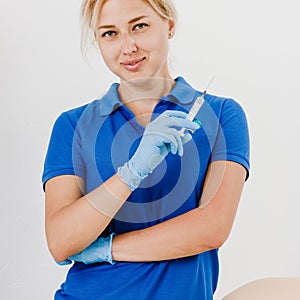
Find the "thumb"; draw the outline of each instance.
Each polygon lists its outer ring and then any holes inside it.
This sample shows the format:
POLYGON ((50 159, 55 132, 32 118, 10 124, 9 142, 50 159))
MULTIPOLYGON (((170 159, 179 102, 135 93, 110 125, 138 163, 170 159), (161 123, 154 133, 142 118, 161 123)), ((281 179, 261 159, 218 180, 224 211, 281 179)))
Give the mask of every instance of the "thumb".
POLYGON ((191 134, 187 133, 186 133, 182 136, 181 137, 183 145, 184 144, 190 141, 192 138, 191 134))

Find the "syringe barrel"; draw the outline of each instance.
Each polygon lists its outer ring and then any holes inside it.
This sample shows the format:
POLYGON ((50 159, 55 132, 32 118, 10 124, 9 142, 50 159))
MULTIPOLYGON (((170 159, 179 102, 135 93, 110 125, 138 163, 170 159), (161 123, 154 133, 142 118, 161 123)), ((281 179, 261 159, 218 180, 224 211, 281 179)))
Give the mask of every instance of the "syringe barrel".
MULTIPOLYGON (((200 109, 203 103, 204 99, 204 94, 203 94, 195 100, 195 102, 191 108, 186 118, 188 120, 193 121, 195 117, 200 109)), ((185 128, 183 128, 179 131, 179 135, 182 136, 184 135, 185 128)))
POLYGON ((191 120, 193 120, 197 114, 203 103, 203 98, 205 97, 202 96, 198 97, 195 101, 195 102, 191 108, 188 114, 186 119, 191 120))

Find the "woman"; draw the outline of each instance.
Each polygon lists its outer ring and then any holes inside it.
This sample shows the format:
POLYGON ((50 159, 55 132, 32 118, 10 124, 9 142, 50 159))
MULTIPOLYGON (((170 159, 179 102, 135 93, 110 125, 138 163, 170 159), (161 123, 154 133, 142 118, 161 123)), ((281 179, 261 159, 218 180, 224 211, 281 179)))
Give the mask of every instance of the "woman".
POLYGON ((212 299, 217 284, 218 272, 218 249, 226 240, 230 232, 244 184, 249 172, 249 144, 247 124, 244 112, 235 101, 205 94, 205 100, 194 121, 201 120, 201 128, 197 123, 186 119, 187 113, 201 92, 195 90, 181 77, 174 79, 170 75, 167 62, 168 42, 174 35, 176 14, 171 2, 167 0, 119 0, 93 1, 85 0, 82 6, 82 14, 85 26, 92 32, 107 67, 120 78, 120 83, 114 83, 103 97, 81 107, 62 113, 56 121, 50 141, 44 168, 43 181, 46 198, 46 235, 51 254, 59 264, 75 262, 69 271, 65 282, 55 294, 56 299, 212 299))

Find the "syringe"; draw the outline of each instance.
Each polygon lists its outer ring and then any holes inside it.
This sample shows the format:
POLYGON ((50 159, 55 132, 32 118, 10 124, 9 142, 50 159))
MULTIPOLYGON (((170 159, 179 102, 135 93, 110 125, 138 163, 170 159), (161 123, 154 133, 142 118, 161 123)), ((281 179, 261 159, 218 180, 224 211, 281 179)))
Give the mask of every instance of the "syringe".
MULTIPOLYGON (((191 120, 192 122, 196 116, 198 112, 202 106, 204 102, 204 98, 206 94, 208 89, 215 77, 216 76, 213 76, 204 92, 196 99, 188 114, 186 118, 187 120, 191 120)), ((182 136, 184 135, 185 128, 183 128, 179 131, 179 135, 182 136)), ((200 124, 198 125, 202 124, 198 121, 200 124)))

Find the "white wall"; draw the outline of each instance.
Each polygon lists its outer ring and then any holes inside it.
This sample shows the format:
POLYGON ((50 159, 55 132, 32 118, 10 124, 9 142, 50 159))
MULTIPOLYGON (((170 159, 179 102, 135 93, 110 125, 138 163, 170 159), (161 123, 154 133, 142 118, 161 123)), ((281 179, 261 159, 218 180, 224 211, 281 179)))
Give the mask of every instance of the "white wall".
MULTIPOLYGON (((300 52, 298 6, 297 0, 253 0, 248 2, 235 0, 221 1, 184 1, 176 0, 179 16, 177 35, 172 43, 171 62, 174 74, 181 74, 199 89, 203 89, 212 76, 217 76, 209 92, 234 98, 240 102, 246 111, 250 126, 252 150, 251 161, 252 165, 251 176, 246 185, 231 237, 220 251, 221 269, 219 286, 216 296, 217 300, 236 287, 253 279, 274 276, 300 276, 300 244, 298 212, 300 208, 298 184, 299 122, 299 56, 300 52)), ((23 299, 49 299, 64 277, 67 268, 58 268, 53 262, 47 250, 44 233, 44 202, 40 182, 43 161, 52 124, 57 115, 63 110, 83 104, 105 90, 114 77, 110 75, 100 61, 94 59, 87 63, 81 57, 79 46, 80 33, 78 19, 80 0, 72 1, 8 1, 0 0, 0 51, 1 147, 1 181, 2 193, 0 205, 1 254, 0 267, 0 298, 8 300, 23 299)))

